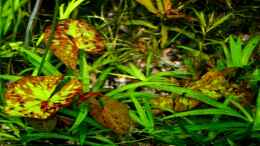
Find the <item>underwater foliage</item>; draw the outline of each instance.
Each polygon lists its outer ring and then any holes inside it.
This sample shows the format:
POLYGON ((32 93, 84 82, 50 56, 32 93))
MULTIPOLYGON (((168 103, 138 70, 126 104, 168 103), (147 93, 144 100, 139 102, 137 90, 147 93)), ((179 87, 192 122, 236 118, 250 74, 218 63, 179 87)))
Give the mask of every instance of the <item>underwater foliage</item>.
MULTIPOLYGON (((81 49, 85 51, 90 54, 100 54, 104 49, 104 43, 102 37, 95 29, 95 28, 83 20, 79 20, 68 19, 59 21, 56 27, 54 34, 54 38, 51 42, 50 48, 54 53, 64 64, 73 69, 76 69, 79 51, 81 49)), ((47 26, 45 30, 45 34, 44 36, 45 42, 47 45, 48 40, 50 39, 51 31, 51 26, 47 26)))
POLYGON ((131 125, 131 120, 128 113, 129 112, 128 107, 127 105, 122 103, 118 101, 105 96, 101 94, 97 94, 89 93, 87 95, 83 95, 82 99, 86 100, 87 103, 89 103, 90 109, 90 114, 100 123, 105 127, 110 128, 114 132, 121 135, 121 134, 125 134, 128 132, 131 125), (100 96, 102 97, 98 97, 98 95, 100 96))
POLYGON ((246 145, 251 146, 260 145, 260 34, 260 11, 259 0, 135 0, 34 0, 0 0, 0 145, 85 145, 98 146, 107 145, 112 146, 123 145, 169 145, 184 146, 188 145, 217 146, 242 146, 246 145))
POLYGON ((36 77, 25 77, 13 83, 10 83, 5 94, 5 98, 6 104, 4 111, 11 116, 18 116, 34 118, 41 119, 45 119, 56 113, 59 109, 70 104, 74 96, 81 92, 82 85, 78 80, 72 79, 67 83, 57 92, 53 94, 54 91, 58 85, 58 83, 62 81, 62 76, 38 76, 36 77))

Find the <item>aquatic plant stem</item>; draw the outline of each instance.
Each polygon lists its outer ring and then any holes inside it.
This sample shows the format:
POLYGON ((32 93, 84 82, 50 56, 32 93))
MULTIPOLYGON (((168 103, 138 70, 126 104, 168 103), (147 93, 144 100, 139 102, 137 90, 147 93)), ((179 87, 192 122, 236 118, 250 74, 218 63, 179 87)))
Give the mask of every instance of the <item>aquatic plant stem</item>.
POLYGON ((49 51, 49 47, 54 36, 55 29, 56 25, 56 18, 58 14, 58 10, 59 10, 58 8, 59 4, 59 0, 55 0, 55 8, 54 15, 52 20, 51 31, 50 37, 48 39, 46 47, 46 50, 43 57, 40 65, 38 69, 38 73, 36 74, 40 74, 42 69, 47 56, 49 51))
POLYGON ((42 2, 42 0, 37 0, 34 6, 33 11, 29 19, 29 21, 26 29, 25 40, 25 47, 28 47, 29 45, 30 34, 33 22, 38 12, 42 2))

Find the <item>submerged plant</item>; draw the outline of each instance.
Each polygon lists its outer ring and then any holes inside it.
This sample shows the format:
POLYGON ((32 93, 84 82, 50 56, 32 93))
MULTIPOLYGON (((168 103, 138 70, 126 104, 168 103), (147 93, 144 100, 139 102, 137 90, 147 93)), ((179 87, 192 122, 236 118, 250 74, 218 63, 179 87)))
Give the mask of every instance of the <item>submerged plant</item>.
POLYGON ((7 90, 5 94, 5 99, 6 105, 4 109, 5 113, 9 114, 11 116, 29 117, 30 118, 45 119, 49 117, 55 113, 61 108, 70 104, 74 96, 81 92, 81 83, 76 79, 72 79, 63 86, 60 90, 55 93, 58 87, 58 85, 62 80, 62 76, 38 76, 36 77, 25 77, 15 82, 9 84, 7 90))
POLYGON ((86 102, 89 104, 90 108, 90 114, 100 123, 105 127, 110 128, 114 132, 121 135, 126 133, 129 132, 129 129, 131 125, 131 120, 128 114, 129 110, 127 105, 103 95, 101 94, 89 93, 86 95, 84 95, 82 99, 87 101, 86 102), (100 95, 101 96, 100 98, 96 97, 100 95))
MULTIPOLYGON (((77 69, 76 68, 78 57, 79 49, 83 50, 89 53, 90 54, 98 54, 102 52, 104 48, 104 44, 102 36, 95 30, 96 29, 86 22, 82 20, 67 19, 59 22, 58 23, 55 30, 54 38, 50 46, 51 49, 58 58, 67 66, 73 69, 77 69)), ((47 44, 49 38, 51 34, 51 28, 50 26, 45 29, 45 43, 47 44)))
MULTIPOLYGON (((226 95, 228 95, 227 91, 228 87, 228 82, 225 78, 223 73, 211 71, 212 72, 207 72, 206 74, 201 77, 201 79, 189 85, 189 88, 199 91, 204 94, 214 99, 218 99, 226 95)), ((196 100, 178 96, 175 101, 175 110, 178 111, 182 111, 196 107, 200 102, 196 100)))
POLYGON ((248 65, 249 65, 250 58, 254 50, 258 45, 260 40, 260 35, 254 36, 245 44, 242 42, 241 38, 234 36, 235 35, 230 35, 228 39, 229 43, 229 50, 223 43, 224 55, 225 53, 227 67, 242 67, 248 65))

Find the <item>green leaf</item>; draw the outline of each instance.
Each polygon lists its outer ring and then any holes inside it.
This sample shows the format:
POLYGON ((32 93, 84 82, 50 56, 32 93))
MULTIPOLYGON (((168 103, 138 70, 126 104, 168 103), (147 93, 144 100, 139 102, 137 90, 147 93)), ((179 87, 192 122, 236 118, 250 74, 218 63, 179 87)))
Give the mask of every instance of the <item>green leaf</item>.
POLYGON ((70 1, 68 5, 67 4, 65 11, 64 8, 65 4, 61 4, 61 6, 59 8, 59 19, 65 19, 69 18, 70 14, 71 16, 72 11, 76 9, 79 5, 85 1, 86 0, 74 0, 70 1))
POLYGON ((230 49, 232 61, 233 66, 238 67, 239 67, 241 63, 240 63, 242 55, 242 46, 240 38, 232 36, 233 35, 230 35, 229 40, 230 49))
POLYGON ((146 9, 152 13, 157 14, 158 11, 155 7, 152 1, 153 0, 136 0, 137 2, 141 4, 145 7, 146 7, 146 9))
POLYGON ((0 139, 1 141, 5 140, 10 141, 19 141, 19 137, 18 139, 16 136, 2 132, 0 132, 0 139))
MULTIPOLYGON (((37 68, 40 67, 41 61, 42 59, 43 58, 38 55, 37 54, 25 49, 21 49, 21 51, 24 55, 25 58, 37 68)), ((43 64, 43 69, 42 69, 44 74, 47 75, 61 75, 61 74, 57 69, 56 67, 49 63, 50 62, 45 61, 44 66, 43 64)))
POLYGON ((77 138, 72 137, 70 136, 64 135, 57 133, 32 133, 25 135, 22 140, 27 143, 30 143, 28 142, 42 139, 60 139, 73 141, 77 141, 77 138))
POLYGON ((209 56, 207 54, 200 51, 194 49, 187 46, 185 46, 179 45, 175 47, 180 48, 188 51, 191 52, 192 55, 196 57, 201 57, 202 59, 209 60, 209 56))
POLYGON ((250 58, 254 50, 257 46, 258 45, 260 40, 260 36, 258 35, 259 36, 255 36, 250 39, 244 48, 242 52, 242 56, 243 55, 241 59, 242 59, 241 61, 241 65, 248 65, 249 61, 250 58))
POLYGON ((193 10, 195 14, 199 20, 201 30, 203 35, 207 34, 206 33, 206 30, 205 30, 207 26, 206 19, 205 21, 205 16, 203 12, 199 12, 195 9, 193 9, 193 10))
POLYGON ((0 79, 11 81, 16 81, 22 78, 22 76, 10 75, 0 75, 0 79))
POLYGON ((257 131, 260 131, 260 87, 258 90, 258 95, 256 101, 256 109, 255 120, 254 124, 253 129, 257 131))
POLYGON ((185 96, 190 97, 212 106, 215 107, 223 109, 227 109, 232 110, 231 108, 222 103, 218 102, 215 100, 197 91, 194 91, 190 89, 182 87, 178 87, 175 85, 171 83, 159 82, 140 82, 136 83, 133 83, 123 86, 120 87, 106 94, 106 95, 110 97, 115 96, 120 93, 125 91, 128 90, 140 87, 148 87, 154 89, 159 89, 161 90, 170 92, 175 93, 179 95, 181 95, 185 94, 185 96))
POLYGON ((92 89, 93 92, 97 92, 99 89, 103 87, 103 85, 109 74, 113 69, 113 67, 110 67, 108 68, 101 72, 101 73, 98 77, 96 82, 92 89))
POLYGON ((226 109, 194 109, 194 110, 182 112, 176 113, 172 115, 164 117, 163 116, 163 120, 164 120, 180 117, 193 116, 210 115, 225 115, 229 116, 236 117, 243 119, 247 121, 247 119, 237 112, 228 110, 226 109))
POLYGON ((74 123, 70 129, 67 131, 72 131, 78 128, 82 122, 83 122, 86 117, 88 113, 88 109, 86 104, 82 103, 80 106, 80 110, 76 119, 74 123))
POLYGON ((158 30, 159 28, 159 27, 155 25, 148 21, 142 20, 128 20, 127 22, 126 20, 126 25, 131 25, 144 26, 151 29, 158 30))
POLYGON ((142 73, 141 69, 137 68, 134 64, 130 63, 129 66, 131 70, 132 75, 136 77, 138 79, 143 81, 147 79, 146 78, 144 74, 142 73))
POLYGON ((217 27, 223 23, 230 18, 233 14, 231 13, 229 14, 228 14, 222 17, 217 19, 212 26, 209 27, 209 29, 207 29, 207 33, 208 32, 217 27))
POLYGON ((142 120, 138 117, 136 111, 130 110, 129 112, 129 116, 132 117, 130 118, 139 124, 145 126, 145 125, 142 120))
POLYGON ((90 68, 88 64, 87 64, 85 52, 81 50, 80 51, 80 80, 82 81, 83 87, 83 91, 84 93, 89 91, 90 81, 90 68))

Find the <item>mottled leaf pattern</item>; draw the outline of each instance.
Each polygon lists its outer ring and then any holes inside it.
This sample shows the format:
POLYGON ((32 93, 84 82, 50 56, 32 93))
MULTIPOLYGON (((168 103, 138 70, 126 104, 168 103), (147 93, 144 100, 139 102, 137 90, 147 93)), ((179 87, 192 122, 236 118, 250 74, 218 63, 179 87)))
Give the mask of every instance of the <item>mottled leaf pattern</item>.
MULTIPOLYGON (((55 29, 54 38, 51 43, 50 47, 51 49, 58 58, 67 66, 73 69, 76 69, 77 62, 79 49, 81 49, 91 54, 98 54, 103 51, 104 47, 104 43, 102 38, 100 34, 96 31, 94 27, 90 26, 89 24, 82 20, 67 19, 61 21, 57 24, 55 29)), ((45 43, 47 44, 49 37, 50 39, 51 30, 49 25, 45 30, 45 43)))
POLYGON ((87 100, 90 106, 90 114, 100 123, 105 127, 112 129, 112 131, 118 134, 123 134, 127 133, 132 123, 131 124, 131 120, 128 114, 129 110, 127 105, 120 102, 116 100, 111 99, 108 97, 103 96, 99 99, 97 99, 94 95, 93 97, 89 97, 87 100))
POLYGON ((76 45, 79 49, 82 49, 91 54, 98 54, 103 51, 104 47, 104 43, 102 38, 100 34, 95 30, 96 29, 84 21, 82 20, 75 20, 69 19, 60 23, 66 25, 68 25, 68 29, 66 29, 66 34, 72 38, 76 45))
POLYGON ((169 111, 169 110, 173 111, 173 107, 174 103, 173 102, 173 98, 169 96, 159 96, 161 97, 157 97, 150 100, 151 103, 153 107, 154 108, 153 113, 158 114, 164 111, 169 111))
POLYGON ((35 77, 25 77, 17 81, 10 84, 9 85, 5 94, 6 104, 5 109, 4 109, 6 113, 12 116, 19 116, 32 118, 43 119, 47 118, 56 112, 61 108, 69 104, 74 96, 81 92, 82 85, 81 85, 80 81, 76 80, 77 79, 72 79, 67 83, 56 93, 50 98, 49 98, 57 86, 60 81, 62 80, 62 76, 39 76, 35 77))
MULTIPOLYGON (((208 96, 214 99, 218 99, 225 95, 226 90, 228 87, 228 82, 225 78, 223 73, 219 72, 210 71, 201 77, 201 79, 193 83, 189 86, 191 89, 199 91, 208 96)), ((182 111, 196 107, 200 103, 199 101, 184 97, 177 97, 175 100, 175 110, 178 111, 182 111)))
MULTIPOLYGON (((56 56, 67 66, 73 69, 76 69, 78 54, 79 50, 73 41, 66 35, 65 34, 64 29, 65 31, 64 26, 61 25, 57 25, 54 37, 50 46, 51 49, 55 55, 56 56)), ((51 33, 51 31, 50 27, 47 27, 45 30, 45 42, 47 43, 49 37, 51 33)))

